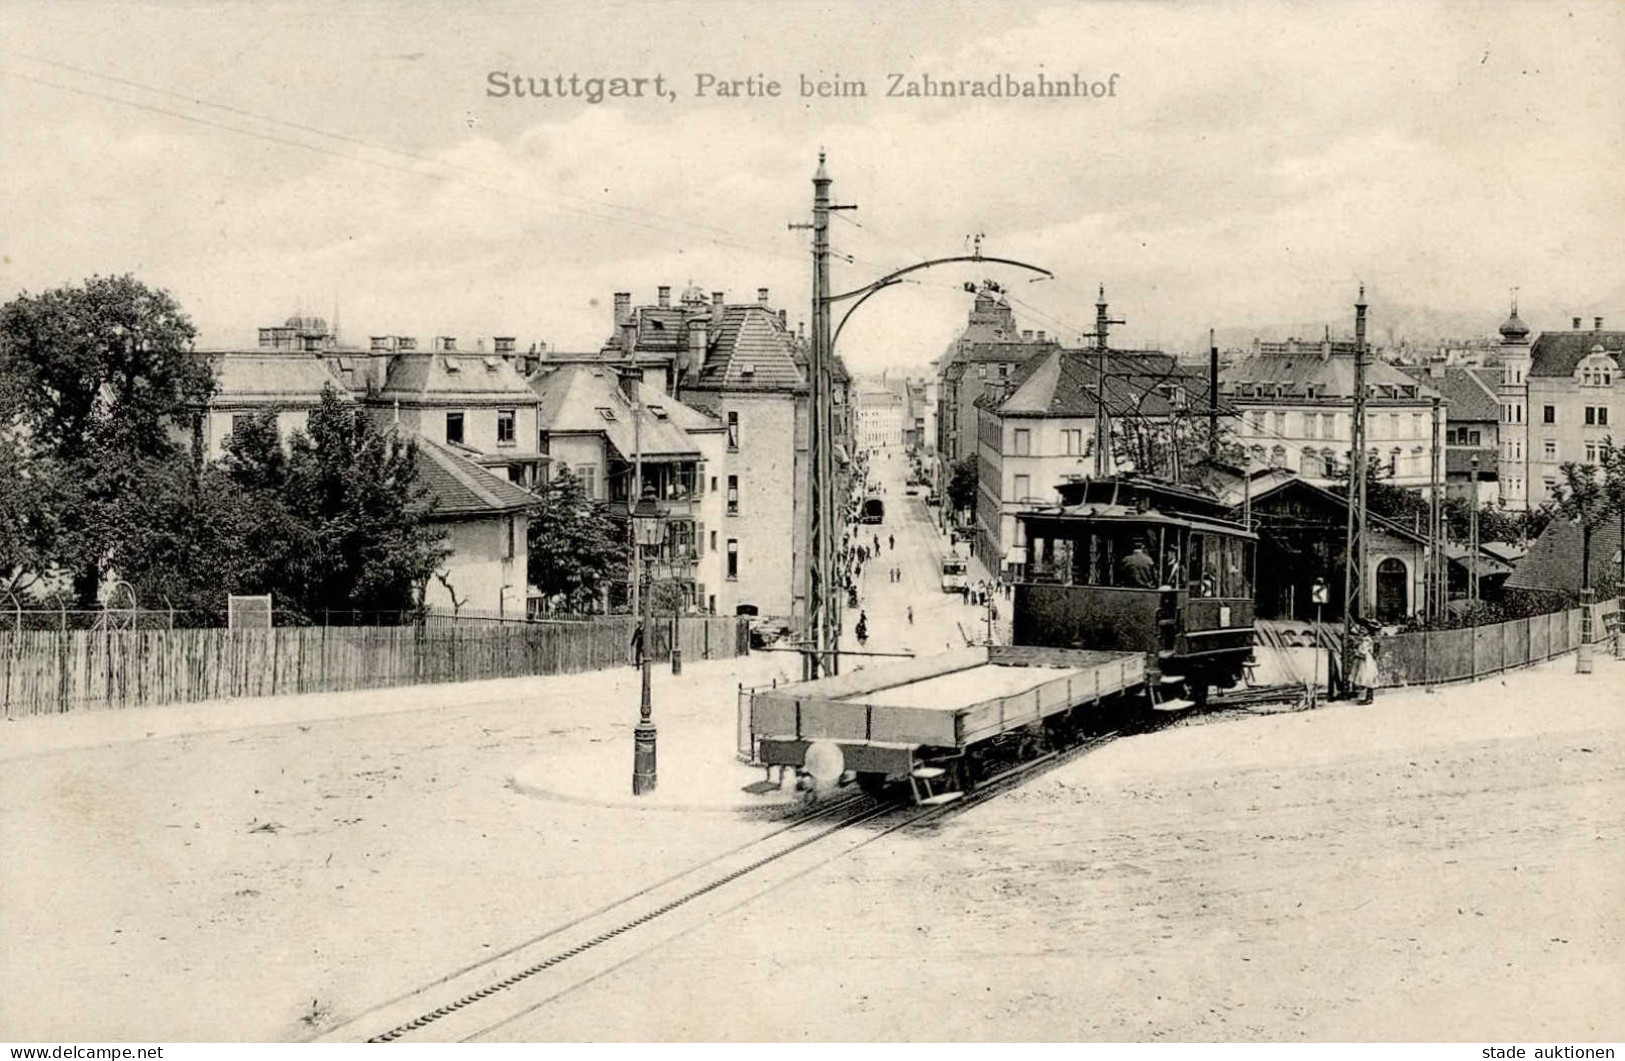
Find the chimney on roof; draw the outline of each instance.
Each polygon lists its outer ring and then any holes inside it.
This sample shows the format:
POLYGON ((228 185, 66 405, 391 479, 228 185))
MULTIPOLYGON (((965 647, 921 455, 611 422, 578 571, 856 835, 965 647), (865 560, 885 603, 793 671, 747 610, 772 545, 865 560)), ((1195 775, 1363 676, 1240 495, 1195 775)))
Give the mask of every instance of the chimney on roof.
POLYGON ((1036 334, 1037 340, 1040 342, 1046 342, 1046 332, 1043 330, 1038 330, 1036 334))
POLYGON ((694 315, 689 318, 687 324, 688 330, 687 335, 688 341, 686 355, 679 367, 677 374, 679 381, 684 374, 697 375, 703 366, 708 343, 707 318, 701 315, 694 315))
POLYGON ((511 355, 515 353, 516 338, 509 336, 493 336, 494 352, 499 355, 511 355))
POLYGON ((636 342, 636 326, 634 321, 629 318, 621 323, 621 348, 625 357, 631 358, 635 352, 636 342))
POLYGON ((769 301, 769 289, 766 287, 761 287, 757 289, 757 304, 765 307, 769 301))
POLYGON ((631 297, 630 292, 615 292, 614 297, 614 313, 613 322, 616 329, 620 328, 631 315, 630 305, 631 297))
POLYGON ((396 336, 396 349, 402 352, 415 352, 417 349, 417 341, 416 337, 406 336, 396 336))
POLYGON ((457 352, 457 339, 453 336, 439 336, 435 338, 435 350, 438 352, 457 352))
POLYGON ((657 295, 658 305, 662 308, 669 308, 670 304, 671 288, 669 285, 660 285, 657 289, 657 295))
POLYGON ((1023 340, 1029 341, 1033 339, 1033 330, 1022 330, 1021 335, 1023 340))
POLYGON ((1594 330, 1599 331, 1603 330, 1603 317, 1597 315, 1594 319, 1594 330))
POLYGON ((787 310, 782 308, 778 310, 778 322, 781 330, 787 330, 787 310))
POLYGON ((1572 324, 1573 330, 1581 330, 1582 326, 1582 318, 1578 316, 1572 317, 1572 324))
POLYGON ((720 310, 724 305, 724 291, 713 291, 711 294, 711 303, 714 308, 720 310))
POLYGON ((374 352, 391 352, 395 347, 395 341, 394 337, 385 335, 373 336, 370 339, 370 349, 374 352))

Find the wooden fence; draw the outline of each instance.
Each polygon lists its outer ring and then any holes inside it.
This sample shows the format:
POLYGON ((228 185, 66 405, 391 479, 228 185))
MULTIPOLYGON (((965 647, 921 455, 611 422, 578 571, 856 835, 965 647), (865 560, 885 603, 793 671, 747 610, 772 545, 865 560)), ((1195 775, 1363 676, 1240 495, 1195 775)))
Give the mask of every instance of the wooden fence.
MULTIPOLYGON (((1376 648, 1379 688, 1469 680, 1511 669, 1530 665, 1579 648, 1582 637, 1584 608, 1575 608, 1506 622, 1461 629, 1406 633, 1378 639, 1376 648)), ((1617 624, 1617 602, 1609 601, 1593 607, 1592 642, 1604 641, 1612 624, 1617 624)))
MULTIPOLYGON (((87 708, 114 708, 231 698, 351 690, 597 670, 629 663, 634 618, 614 617, 586 621, 363 627, 281 627, 270 629, 83 630, 0 632, 0 701, 7 719, 87 708)), ((678 642, 686 661, 734 657, 749 652, 748 620, 734 617, 684 617, 678 621, 678 642)), ((669 659, 672 620, 657 621, 647 643, 653 659, 669 659)))

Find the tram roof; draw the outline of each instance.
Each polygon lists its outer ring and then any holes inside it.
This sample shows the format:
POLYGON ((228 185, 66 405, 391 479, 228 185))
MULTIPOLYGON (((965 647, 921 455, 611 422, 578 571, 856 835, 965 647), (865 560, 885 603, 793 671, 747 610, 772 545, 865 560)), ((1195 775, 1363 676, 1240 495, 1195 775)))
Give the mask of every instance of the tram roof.
POLYGON ((1227 521, 1180 513, 1165 513, 1153 508, 1143 509, 1129 505, 1087 502, 1083 504, 1038 506, 1016 513, 1017 519, 1034 520, 1050 520, 1066 523, 1100 523, 1134 525, 1174 526, 1194 530, 1219 533, 1234 537, 1255 540, 1257 535, 1237 524, 1227 521))

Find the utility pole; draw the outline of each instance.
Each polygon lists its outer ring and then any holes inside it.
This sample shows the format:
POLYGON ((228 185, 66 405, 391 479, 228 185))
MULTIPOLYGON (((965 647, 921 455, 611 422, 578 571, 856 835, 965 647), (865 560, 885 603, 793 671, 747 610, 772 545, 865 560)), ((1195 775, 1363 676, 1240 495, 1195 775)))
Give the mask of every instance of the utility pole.
POLYGON ((1356 308, 1356 343, 1353 384, 1349 490, 1345 556, 1345 584, 1343 622, 1344 686, 1351 686, 1356 650, 1357 622, 1364 614, 1366 558, 1366 488, 1367 466, 1365 429, 1366 411, 1365 375, 1367 354, 1366 344, 1367 306, 1362 283, 1356 308))
POLYGON ((1214 329, 1210 328, 1209 373, 1210 396, 1209 407, 1209 437, 1208 452, 1210 459, 1216 459, 1218 454, 1219 377, 1219 360, 1214 329))
POLYGON ((1471 485, 1469 497, 1470 530, 1469 581, 1469 603, 1475 606, 1478 602, 1480 594, 1478 562, 1479 545, 1478 510, 1478 471, 1479 459, 1476 453, 1470 458, 1471 474, 1471 485))
POLYGON ((1441 399, 1436 394, 1432 400, 1432 422, 1430 458, 1430 511, 1428 593, 1425 615, 1430 618, 1442 617, 1446 608, 1447 595, 1440 581, 1446 570, 1442 562, 1442 513, 1440 473, 1440 419, 1441 399))
POLYGON ((832 205, 830 195, 831 179, 828 175, 822 150, 814 177, 813 216, 810 224, 791 224, 791 229, 811 229, 813 266, 812 329, 809 371, 810 530, 808 544, 807 614, 809 651, 804 658, 804 679, 839 673, 838 655, 840 623, 835 551, 836 542, 830 361, 832 342, 830 330, 829 236, 830 210, 855 208, 832 205))
POLYGON ((1083 338, 1094 338, 1097 359, 1097 381, 1098 405, 1096 417, 1095 478, 1103 478, 1108 474, 1110 463, 1110 446, 1111 432, 1106 409, 1107 356, 1110 326, 1117 324, 1126 324, 1125 320, 1109 318, 1104 293, 1104 287, 1101 283, 1098 290, 1096 307, 1095 330, 1091 333, 1084 333, 1083 338))

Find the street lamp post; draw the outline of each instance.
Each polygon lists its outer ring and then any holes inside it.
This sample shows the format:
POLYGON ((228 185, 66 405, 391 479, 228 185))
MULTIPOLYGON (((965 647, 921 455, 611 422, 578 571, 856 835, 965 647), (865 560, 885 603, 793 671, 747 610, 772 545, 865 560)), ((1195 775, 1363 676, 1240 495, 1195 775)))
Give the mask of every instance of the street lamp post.
MULTIPOLYGON (((641 694, 639 720, 634 729, 634 768, 632 785, 634 796, 654 792, 657 783, 656 728, 652 720, 650 638, 652 634, 652 594, 649 590, 649 579, 645 578, 640 645, 641 694)), ((665 513, 657 502, 653 484, 645 482, 642 496, 632 510, 631 516, 637 545, 647 576, 652 551, 661 545, 665 528, 665 513)))

